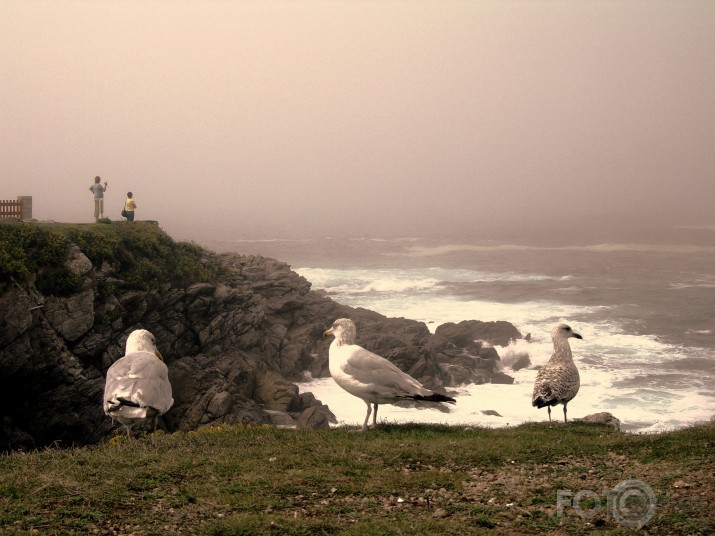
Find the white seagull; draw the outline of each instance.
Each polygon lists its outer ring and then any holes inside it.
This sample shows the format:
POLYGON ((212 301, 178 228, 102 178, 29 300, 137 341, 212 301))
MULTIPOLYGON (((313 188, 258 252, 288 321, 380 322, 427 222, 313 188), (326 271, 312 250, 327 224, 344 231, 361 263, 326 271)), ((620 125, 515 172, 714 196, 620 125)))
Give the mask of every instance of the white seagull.
POLYGON ((152 422, 155 431, 160 416, 170 409, 173 404, 172 391, 168 376, 168 370, 157 347, 154 335, 145 329, 132 331, 127 340, 125 355, 114 363, 107 372, 103 401, 104 413, 126 427, 127 435, 131 439, 131 427, 137 423, 152 422))
POLYGON ((547 364, 540 369, 536 377, 532 398, 532 406, 539 408, 547 406, 550 422, 551 420, 551 407, 563 403, 564 422, 567 422, 567 403, 575 397, 580 387, 580 379, 578 370, 574 362, 568 339, 572 337, 582 339, 581 335, 572 330, 570 326, 562 323, 552 328, 552 337, 554 348, 553 354, 547 364))
POLYGON ((371 414, 371 404, 374 405, 373 426, 376 426, 378 404, 389 404, 404 400, 412 400, 420 402, 441 402, 456 403, 455 399, 442 394, 430 391, 419 382, 401 370, 388 360, 355 344, 356 328, 353 320, 342 318, 335 321, 330 329, 324 332, 323 337, 334 335, 334 339, 329 348, 329 368, 331 375, 337 384, 351 394, 363 400, 367 405, 367 414, 362 429, 367 431, 369 418, 371 414))

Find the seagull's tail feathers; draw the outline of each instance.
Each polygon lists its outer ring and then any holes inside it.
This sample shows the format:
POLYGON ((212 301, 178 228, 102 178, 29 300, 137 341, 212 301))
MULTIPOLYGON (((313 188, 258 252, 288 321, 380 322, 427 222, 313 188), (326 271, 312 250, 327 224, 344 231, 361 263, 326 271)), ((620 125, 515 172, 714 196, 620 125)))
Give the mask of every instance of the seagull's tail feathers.
POLYGON ((546 383, 537 384, 532 397, 532 406, 540 409, 547 406, 553 406, 558 404, 558 398, 551 388, 551 386, 546 383))
POLYGON ((123 397, 118 397, 109 401, 105 413, 113 418, 122 419, 142 419, 147 417, 150 409, 153 408, 141 407, 138 403, 123 397))
POLYGON ((415 395, 408 397, 416 401, 433 402, 444 402, 452 404, 456 404, 456 400, 454 398, 444 395, 440 393, 432 393, 429 395, 415 395))
POLYGON ((140 404, 126 398, 122 397, 118 397, 114 400, 110 401, 110 406, 109 411, 115 411, 119 409, 119 408, 123 406, 136 407, 136 408, 140 407, 140 404))
POLYGON ((554 406, 558 404, 558 400, 554 398, 547 398, 541 396, 535 397, 532 402, 532 406, 540 409, 547 406, 554 406))

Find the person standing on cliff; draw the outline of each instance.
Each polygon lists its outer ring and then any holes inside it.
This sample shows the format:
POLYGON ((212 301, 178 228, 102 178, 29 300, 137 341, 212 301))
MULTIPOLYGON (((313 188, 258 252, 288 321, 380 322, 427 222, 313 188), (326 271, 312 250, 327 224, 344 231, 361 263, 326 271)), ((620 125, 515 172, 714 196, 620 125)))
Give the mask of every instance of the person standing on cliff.
POLYGON ((137 206, 133 198, 133 194, 131 191, 127 193, 127 198, 125 201, 125 216, 128 222, 134 222, 134 211, 137 207, 137 206))
POLYGON ((103 186, 100 182, 101 178, 97 175, 94 180, 96 182, 88 189, 94 193, 94 217, 96 222, 101 217, 103 217, 104 199, 104 193, 107 189, 107 182, 105 181, 103 186))

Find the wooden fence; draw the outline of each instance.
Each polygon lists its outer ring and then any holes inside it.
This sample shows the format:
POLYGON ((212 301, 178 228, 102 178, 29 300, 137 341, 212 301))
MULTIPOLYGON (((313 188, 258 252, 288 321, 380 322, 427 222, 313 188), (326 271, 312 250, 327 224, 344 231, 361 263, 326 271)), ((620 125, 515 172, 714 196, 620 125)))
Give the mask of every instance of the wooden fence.
POLYGON ((0 219, 5 218, 15 218, 20 220, 32 218, 32 196, 20 196, 16 201, 6 200, 0 200, 0 219))

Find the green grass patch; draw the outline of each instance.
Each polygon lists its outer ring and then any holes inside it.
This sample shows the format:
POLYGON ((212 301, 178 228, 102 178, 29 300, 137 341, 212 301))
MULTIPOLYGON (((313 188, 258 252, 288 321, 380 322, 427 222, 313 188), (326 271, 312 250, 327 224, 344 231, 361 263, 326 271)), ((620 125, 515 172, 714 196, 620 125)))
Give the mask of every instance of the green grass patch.
MULTIPOLYGON (((552 425, 539 423, 500 429, 470 428, 411 424, 386 426, 364 433, 345 428, 326 430, 281 430, 270 427, 215 427, 188 433, 160 434, 130 442, 121 436, 96 447, 5 455, 0 460, 0 532, 63 534, 130 532, 161 534, 183 530, 193 534, 457 534, 490 532, 537 534, 553 532, 576 534, 590 533, 595 528, 616 534, 627 532, 603 505, 595 517, 583 520, 569 503, 558 516, 557 490, 592 490, 599 495, 630 477, 646 482, 658 497, 657 514, 646 527, 652 535, 696 530, 706 534, 715 531, 715 516, 709 506, 715 497, 713 483, 715 426, 707 425, 661 435, 626 435, 598 425, 552 425), (686 448, 670 450, 667 446, 679 444, 686 448), (663 447, 669 455, 653 455, 663 447)), ((590 495, 581 502, 583 510, 593 510, 597 503, 590 495)))
MULTIPOLYGON (((138 222, 131 224, 125 222, 86 224, 41 224, 0 222, 0 283, 8 283, 14 280, 23 285, 35 279, 38 290, 47 295, 66 295, 80 289, 83 281, 81 276, 70 272, 66 266, 70 245, 75 243, 98 270, 107 263, 127 289, 142 290, 160 289, 166 286, 183 286, 197 282, 210 282, 216 279, 218 267, 215 263, 206 262, 204 250, 196 244, 175 241, 155 224, 138 222)), ((115 283, 107 283, 99 292, 113 293, 115 283)))

